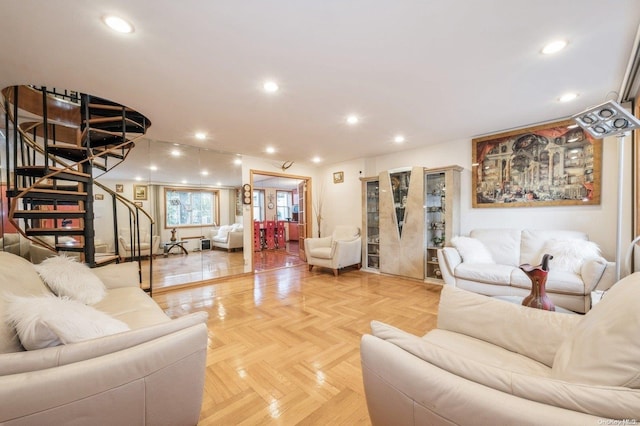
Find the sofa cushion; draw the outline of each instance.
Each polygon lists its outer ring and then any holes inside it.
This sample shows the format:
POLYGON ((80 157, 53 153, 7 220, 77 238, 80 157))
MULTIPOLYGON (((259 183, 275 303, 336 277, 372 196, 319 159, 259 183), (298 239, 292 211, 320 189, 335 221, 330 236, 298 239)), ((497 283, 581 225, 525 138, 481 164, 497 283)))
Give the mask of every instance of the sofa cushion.
POLYGON ((511 282, 511 275, 515 267, 501 264, 484 264, 462 263, 456 267, 455 272, 456 278, 499 285, 509 286, 511 282))
POLYGON ((23 347, 28 350, 33 350, 91 339, 129 330, 126 324, 78 301, 51 295, 37 297, 8 297, 7 316, 9 323, 14 325, 18 334, 23 347))
POLYGON ((94 274, 88 266, 77 261, 73 258, 62 255, 47 258, 39 264, 34 266, 36 270, 45 282, 54 293, 59 296, 65 296, 81 302, 85 304, 93 304, 99 302, 106 294, 105 287, 99 277, 94 274))
MULTIPOLYGON (((589 293, 582 278, 578 274, 561 270, 554 269, 549 271, 545 287, 546 292, 551 293, 578 295, 584 295, 589 293)), ((514 268, 511 277, 511 286, 531 290, 531 280, 523 271, 518 268, 514 268)))
POLYGON ((24 351, 19 341, 15 328, 6 321, 7 298, 13 295, 26 297, 27 296, 40 296, 52 294, 40 277, 31 263, 22 257, 6 252, 0 252, 0 276, 2 280, 2 287, 0 290, 0 353, 6 353, 24 351))
POLYGON ((560 380, 604 386, 620 386, 638 389, 640 385, 640 341, 637 334, 640 327, 640 272, 636 272, 619 281, 605 294, 601 301, 588 312, 576 326, 571 336, 564 341, 557 351, 552 368, 552 376, 560 380))
POLYGON ((92 306, 95 308, 107 314, 112 317, 120 320, 127 324, 131 329, 136 329, 164 322, 171 320, 164 312, 143 290, 138 287, 122 287, 108 290, 107 294, 103 300, 92 306))
POLYGON ((547 242, 554 239, 567 240, 588 240, 587 236, 584 232, 563 230, 528 230, 522 230, 522 235, 520 251, 520 256, 518 265, 528 263, 532 265, 536 265, 540 264, 545 253, 545 246, 547 242))
POLYGON ((485 245, 478 239, 468 237, 458 236, 451 239, 451 244, 458 250, 463 262, 470 263, 489 264, 493 264, 495 263, 485 245))
POLYGON ((332 259, 334 250, 333 249, 334 245, 330 247, 317 247, 310 250, 309 249, 309 254, 311 257, 323 259, 332 259))
POLYGON ((517 266, 519 265, 521 237, 521 231, 517 229, 478 229, 470 231, 470 237, 478 239, 486 246, 492 257, 495 263, 504 265, 517 266))

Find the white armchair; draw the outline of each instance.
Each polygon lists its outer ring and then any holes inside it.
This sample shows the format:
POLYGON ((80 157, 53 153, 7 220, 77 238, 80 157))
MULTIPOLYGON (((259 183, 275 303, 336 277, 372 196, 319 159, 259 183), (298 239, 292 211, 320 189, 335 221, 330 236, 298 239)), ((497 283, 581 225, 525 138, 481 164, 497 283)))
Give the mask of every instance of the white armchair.
POLYGON ((310 272, 314 266, 319 266, 329 268, 333 270, 335 276, 338 276, 339 269, 356 264, 359 270, 361 266, 361 242, 360 229, 355 226, 336 226, 331 236, 322 238, 307 238, 304 240, 306 256, 310 272))
POLYGON ((530 425, 588 425, 624 423, 635 424, 640 420, 640 311, 637 306, 640 299, 640 272, 618 281, 586 315, 563 314, 530 308, 448 286, 443 286, 439 308, 437 328, 421 338, 376 321, 372 322, 372 334, 362 336, 361 355, 365 392, 372 425, 418 425, 507 424, 530 425))
POLYGON ((211 240, 212 247, 222 248, 230 252, 236 249, 243 249, 243 224, 234 224, 232 225, 223 225, 218 228, 213 230, 211 240))
MULTIPOLYGON (((131 236, 129 229, 122 229, 118 241, 118 253, 121 258, 129 258, 138 256, 137 241, 137 235, 134 231, 134 235, 133 246, 131 236)), ((159 247, 160 240, 158 236, 151 236, 148 231, 141 229, 140 232, 140 256, 148 256, 155 255, 159 247)))

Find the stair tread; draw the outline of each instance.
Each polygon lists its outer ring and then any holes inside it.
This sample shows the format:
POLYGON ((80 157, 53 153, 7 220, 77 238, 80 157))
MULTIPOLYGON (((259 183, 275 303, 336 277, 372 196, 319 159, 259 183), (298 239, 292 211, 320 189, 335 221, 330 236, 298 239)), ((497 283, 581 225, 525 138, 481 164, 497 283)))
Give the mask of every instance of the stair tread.
POLYGON ((74 227, 57 227, 53 228, 29 228, 25 230, 28 235, 50 235, 59 234, 78 235, 84 233, 84 228, 74 227))
POLYGON ((29 191, 28 195, 29 194, 40 194, 38 193, 47 194, 71 195, 70 194, 81 196, 86 196, 87 194, 86 192, 82 191, 74 191, 54 189, 34 188, 33 190, 29 191))
MULTIPOLYGON (((64 169, 56 167, 49 166, 47 174, 59 171, 61 171, 59 174, 63 173, 66 174, 84 178, 90 178, 92 175, 71 169, 64 169)), ((35 174, 33 175, 45 176, 45 166, 19 166, 15 168, 16 172, 21 172, 35 174)), ((58 175, 55 175, 50 178, 54 179, 58 175)))
POLYGON ((60 216, 61 218, 74 217, 81 217, 85 215, 86 211, 84 210, 15 210, 13 215, 16 217, 28 218, 29 217, 55 217, 60 216))

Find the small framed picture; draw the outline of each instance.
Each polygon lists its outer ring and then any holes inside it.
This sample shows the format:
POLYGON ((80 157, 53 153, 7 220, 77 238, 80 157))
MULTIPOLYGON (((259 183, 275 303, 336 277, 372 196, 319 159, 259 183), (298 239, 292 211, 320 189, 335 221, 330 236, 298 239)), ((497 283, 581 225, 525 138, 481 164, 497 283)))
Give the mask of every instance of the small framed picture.
POLYGON ((94 199, 97 200, 102 200, 104 199, 104 195, 102 194, 94 194, 94 199))
POLYGON ((123 184, 116 184, 115 186, 115 190, 117 193, 121 193, 124 192, 123 184))
POLYGON ((134 204, 135 205, 138 207, 142 208, 143 207, 143 203, 139 201, 135 201, 134 204))
POLYGON ((145 200, 149 199, 147 193, 148 189, 147 185, 134 185, 134 200, 145 200))
POLYGON ((340 172, 334 172, 333 175, 333 180, 334 184, 341 183, 345 182, 344 181, 344 172, 342 171, 338 171, 340 172))

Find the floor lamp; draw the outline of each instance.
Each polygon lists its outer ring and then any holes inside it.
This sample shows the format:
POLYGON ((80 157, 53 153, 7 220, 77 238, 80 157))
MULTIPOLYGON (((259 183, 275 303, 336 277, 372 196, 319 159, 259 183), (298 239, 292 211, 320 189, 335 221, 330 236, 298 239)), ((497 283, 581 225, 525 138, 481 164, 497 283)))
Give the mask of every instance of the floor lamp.
POLYGON ((621 278, 621 272, 622 254, 620 249, 622 237, 623 198, 624 164, 624 151, 625 137, 630 131, 640 127, 640 121, 615 101, 608 101, 604 103, 586 110, 572 117, 577 124, 592 136, 598 139, 610 136, 618 136, 618 180, 617 203, 616 246, 616 263, 615 267, 616 281, 621 278))

